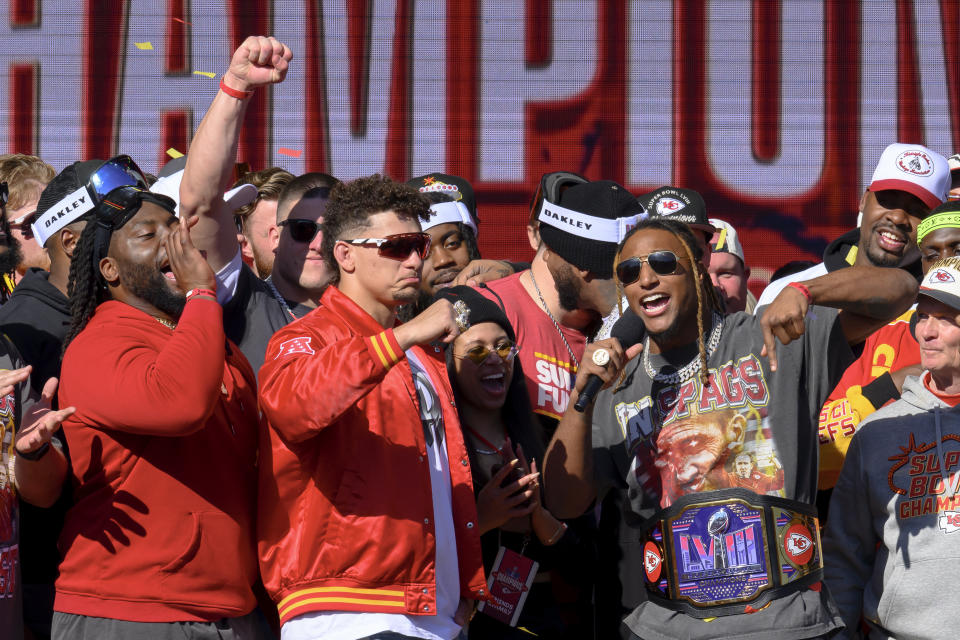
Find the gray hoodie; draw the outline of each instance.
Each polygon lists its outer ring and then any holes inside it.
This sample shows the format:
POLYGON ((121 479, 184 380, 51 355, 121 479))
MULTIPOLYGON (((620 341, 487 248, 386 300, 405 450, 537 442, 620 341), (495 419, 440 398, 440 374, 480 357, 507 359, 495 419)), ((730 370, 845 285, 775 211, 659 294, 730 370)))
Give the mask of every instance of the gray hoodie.
POLYGON ((872 628, 868 638, 948 638, 957 636, 955 600, 956 577, 960 572, 960 408, 951 408, 931 393, 918 377, 908 377, 900 400, 875 412, 861 424, 851 443, 833 495, 824 540, 825 579, 851 634, 857 632, 861 612, 872 628))

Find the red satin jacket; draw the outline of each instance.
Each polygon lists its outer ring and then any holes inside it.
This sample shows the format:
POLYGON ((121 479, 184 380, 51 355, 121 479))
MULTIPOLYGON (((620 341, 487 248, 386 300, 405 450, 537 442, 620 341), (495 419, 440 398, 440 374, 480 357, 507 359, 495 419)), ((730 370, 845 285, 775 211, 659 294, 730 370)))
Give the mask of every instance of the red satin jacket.
MULTIPOLYGON (((260 483, 258 530, 261 573, 268 592, 278 605, 281 622, 312 611, 330 610, 434 615, 436 603, 435 547, 429 462, 411 369, 391 329, 386 330, 333 285, 327 289, 317 310, 281 329, 271 339, 259 377, 261 407, 271 427, 261 436, 260 483)), ((486 593, 470 467, 444 363, 440 358, 414 347, 441 400, 450 472, 462 598, 483 599, 486 593)))

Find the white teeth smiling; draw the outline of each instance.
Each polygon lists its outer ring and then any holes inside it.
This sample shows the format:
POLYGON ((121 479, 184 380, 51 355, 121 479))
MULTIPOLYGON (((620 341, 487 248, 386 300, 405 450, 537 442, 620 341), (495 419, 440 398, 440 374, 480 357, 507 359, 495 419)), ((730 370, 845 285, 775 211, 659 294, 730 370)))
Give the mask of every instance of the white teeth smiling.
POLYGON ((654 313, 665 308, 669 301, 669 296, 661 293, 656 293, 643 297, 641 300, 641 304, 645 311, 649 313, 654 313))
POLYGON ((886 231, 882 231, 881 234, 882 235, 892 241, 898 242, 902 242, 901 238, 895 234, 886 231))
POLYGON ((502 380, 504 376, 502 373, 498 373, 500 374, 492 374, 485 376, 483 376, 482 380, 502 380))

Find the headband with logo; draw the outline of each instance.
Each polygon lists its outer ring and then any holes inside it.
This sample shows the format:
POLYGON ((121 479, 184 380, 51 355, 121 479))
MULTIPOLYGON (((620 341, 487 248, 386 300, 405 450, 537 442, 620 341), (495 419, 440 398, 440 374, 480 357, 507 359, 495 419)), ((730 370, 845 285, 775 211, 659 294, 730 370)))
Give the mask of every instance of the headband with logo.
POLYGON ((49 238, 68 225, 74 222, 86 213, 94 209, 95 205, 94 199, 87 190, 86 186, 82 186, 62 199, 50 208, 31 225, 31 227, 39 245, 43 246, 49 238))
POLYGON ((569 209, 543 199, 538 219, 541 223, 546 224, 572 235, 581 237, 596 241, 619 244, 626 235, 642 218, 643 214, 614 219, 596 217, 569 209))

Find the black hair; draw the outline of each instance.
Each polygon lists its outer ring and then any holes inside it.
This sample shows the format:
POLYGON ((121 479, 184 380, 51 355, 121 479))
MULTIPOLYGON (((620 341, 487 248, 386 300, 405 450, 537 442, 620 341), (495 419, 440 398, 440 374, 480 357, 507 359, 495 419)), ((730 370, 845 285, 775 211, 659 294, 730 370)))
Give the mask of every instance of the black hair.
MULTIPOLYGON (((516 448, 519 443, 528 462, 537 461, 537 466, 542 469, 542 464, 546 449, 546 434, 540 422, 534 418, 526 385, 526 380, 519 360, 515 355, 513 365, 513 373, 500 414, 507 436, 516 448)), ((457 382, 453 353, 454 349, 452 343, 446 346, 446 359, 448 376, 457 406, 461 407, 465 404, 457 382)), ((483 488, 476 473, 479 467, 474 449, 467 444, 467 449, 473 475, 475 494, 483 488)), ((461 423, 465 443, 469 442, 465 427, 461 423)))
POLYGON ((639 223, 626 234, 617 249, 614 261, 614 276, 618 293, 618 306, 621 316, 623 315, 622 301, 624 296, 623 286, 616 273, 616 266, 620 261, 620 256, 626 243, 633 235, 642 230, 653 229, 665 231, 674 235, 681 244, 691 265, 691 277, 693 278, 697 297, 697 314, 698 344, 701 363, 700 375, 705 383, 709 374, 707 366, 707 358, 704 337, 704 316, 709 312, 722 312, 723 304, 714 286, 701 261, 703 253, 692 230, 685 223, 668 219, 653 219, 647 218, 639 223))
POLYGON ((78 241, 70 267, 67 291, 71 316, 71 323, 64 341, 64 353, 69 344, 86 326, 99 304, 106 300, 108 296, 104 280, 97 265, 92 264, 97 224, 87 224, 78 241))

